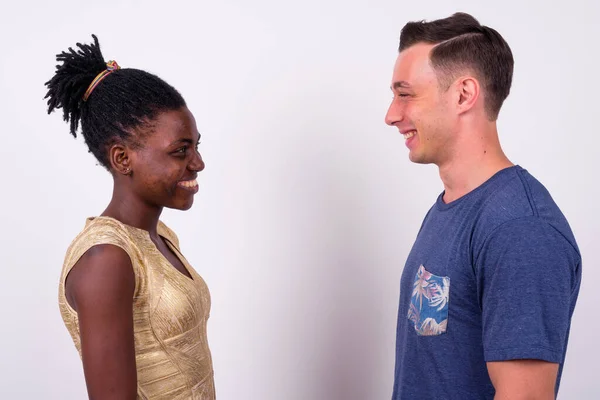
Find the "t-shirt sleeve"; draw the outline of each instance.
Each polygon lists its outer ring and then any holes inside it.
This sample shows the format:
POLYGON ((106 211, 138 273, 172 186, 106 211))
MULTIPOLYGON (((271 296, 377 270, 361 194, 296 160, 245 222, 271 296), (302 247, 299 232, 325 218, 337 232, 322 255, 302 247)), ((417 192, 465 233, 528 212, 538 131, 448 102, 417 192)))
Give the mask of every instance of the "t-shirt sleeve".
POLYGON ((579 253, 563 235, 551 225, 534 217, 528 217, 504 223, 489 235, 476 261, 478 289, 482 313, 484 356, 486 362, 516 359, 537 359, 558 363, 563 361, 573 303, 573 296, 578 285, 579 253))

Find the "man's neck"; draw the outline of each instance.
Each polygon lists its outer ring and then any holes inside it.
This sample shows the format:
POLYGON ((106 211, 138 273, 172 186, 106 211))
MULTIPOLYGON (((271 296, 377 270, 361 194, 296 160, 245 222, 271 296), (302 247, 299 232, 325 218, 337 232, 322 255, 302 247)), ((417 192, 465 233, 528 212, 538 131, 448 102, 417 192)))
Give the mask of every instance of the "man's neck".
POLYGON ((473 135, 464 138, 466 143, 458 143, 450 160, 439 166, 440 177, 444 185, 444 191, 443 202, 449 203, 465 195, 475 189, 501 170, 514 165, 503 152, 499 143, 495 127, 482 135, 473 135))

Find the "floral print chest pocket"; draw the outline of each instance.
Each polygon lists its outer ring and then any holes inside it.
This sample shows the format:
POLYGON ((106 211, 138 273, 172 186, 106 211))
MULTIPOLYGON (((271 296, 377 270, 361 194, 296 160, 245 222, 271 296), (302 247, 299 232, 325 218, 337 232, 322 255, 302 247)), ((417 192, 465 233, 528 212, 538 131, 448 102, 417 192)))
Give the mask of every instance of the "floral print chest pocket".
POLYGON ((421 336, 433 336, 440 335, 446 332, 448 321, 448 307, 450 288, 450 278, 435 275, 426 270, 422 264, 418 270, 414 280, 412 296, 407 318, 414 324, 414 328, 417 334, 421 336))

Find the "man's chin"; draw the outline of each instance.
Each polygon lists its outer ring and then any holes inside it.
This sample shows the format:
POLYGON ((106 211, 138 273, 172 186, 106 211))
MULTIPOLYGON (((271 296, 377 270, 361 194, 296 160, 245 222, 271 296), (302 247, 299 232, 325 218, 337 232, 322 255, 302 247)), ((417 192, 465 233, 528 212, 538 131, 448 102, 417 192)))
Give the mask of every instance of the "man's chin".
POLYGON ((409 154, 409 160, 414 163, 419 164, 430 164, 433 162, 432 161, 427 159, 427 158, 420 154, 417 154, 412 152, 410 153, 409 154))

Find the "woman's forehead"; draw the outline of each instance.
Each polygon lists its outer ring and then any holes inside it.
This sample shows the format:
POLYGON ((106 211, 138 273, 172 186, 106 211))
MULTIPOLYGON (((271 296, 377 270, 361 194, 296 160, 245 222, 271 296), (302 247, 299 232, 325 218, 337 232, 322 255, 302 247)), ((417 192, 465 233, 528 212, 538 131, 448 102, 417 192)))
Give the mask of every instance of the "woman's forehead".
POLYGON ((159 114, 152 122, 152 134, 148 135, 147 141, 151 144, 164 145, 168 145, 173 142, 180 141, 186 139, 194 141, 198 139, 199 134, 197 130, 195 121, 190 111, 186 108, 181 108, 183 109, 166 111, 159 114))

